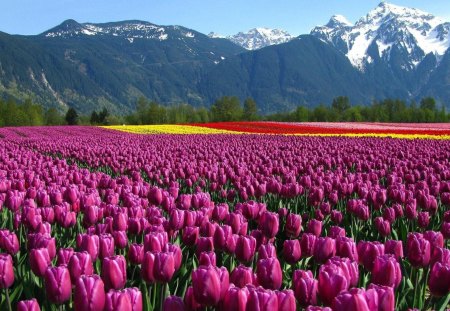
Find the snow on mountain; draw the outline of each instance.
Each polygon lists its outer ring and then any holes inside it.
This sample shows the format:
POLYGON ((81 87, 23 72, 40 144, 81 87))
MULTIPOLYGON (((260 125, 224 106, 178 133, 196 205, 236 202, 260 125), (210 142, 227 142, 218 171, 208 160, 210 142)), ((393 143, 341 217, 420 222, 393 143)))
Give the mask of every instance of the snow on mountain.
POLYGON ((183 27, 175 26, 159 26, 148 22, 140 21, 129 21, 109 23, 100 24, 86 23, 81 24, 73 20, 69 20, 56 27, 42 34, 47 37, 69 37, 84 36, 106 35, 118 37, 123 37, 131 43, 133 43, 134 39, 150 39, 162 41, 167 40, 170 34, 175 32, 179 35, 186 38, 195 38, 195 33, 183 27))
POLYGON ((267 46, 284 43, 289 41, 293 39, 294 37, 284 30, 264 28, 255 28, 245 32, 239 32, 238 34, 226 37, 228 39, 238 45, 239 45, 248 50, 256 50, 267 46))
POLYGON ((410 70, 414 68, 424 59, 427 54, 432 53, 439 59, 447 50, 450 46, 450 24, 442 19, 431 14, 417 9, 399 6, 382 1, 376 8, 360 19, 353 25, 340 15, 333 16, 326 25, 315 27, 310 33, 324 41, 332 44, 347 56, 352 64, 361 70, 368 64, 372 63, 376 57, 389 62, 392 55, 401 55, 404 62, 401 67, 406 70, 410 70))

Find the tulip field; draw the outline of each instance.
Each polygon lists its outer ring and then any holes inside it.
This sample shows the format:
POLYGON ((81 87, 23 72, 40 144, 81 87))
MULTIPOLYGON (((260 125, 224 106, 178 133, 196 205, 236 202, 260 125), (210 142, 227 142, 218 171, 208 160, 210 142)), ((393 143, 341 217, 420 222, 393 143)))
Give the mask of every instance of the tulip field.
POLYGON ((75 310, 79 311, 204 310, 262 311, 325 310, 446 310, 450 308, 450 127, 445 125, 279 123, 273 122, 236 122, 183 125, 93 127, 72 126, 0 128, 0 310, 75 310))

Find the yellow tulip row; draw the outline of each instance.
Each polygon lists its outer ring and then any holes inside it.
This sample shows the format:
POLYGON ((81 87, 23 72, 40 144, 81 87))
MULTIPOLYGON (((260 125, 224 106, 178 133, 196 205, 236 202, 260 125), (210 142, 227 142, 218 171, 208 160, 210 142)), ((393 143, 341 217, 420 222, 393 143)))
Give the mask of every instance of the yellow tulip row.
POLYGON ((113 126, 103 126, 103 128, 111 129, 130 133, 141 134, 239 134, 242 132, 238 132, 202 127, 197 126, 181 125, 166 125, 135 125, 113 126))
MULTIPOLYGON (((231 131, 198 126, 182 125, 133 125, 111 126, 103 126, 103 128, 138 134, 246 134, 246 132, 231 131)), ((375 137, 386 138, 411 139, 450 139, 450 135, 437 135, 415 134, 398 134, 388 133, 384 134, 374 133, 366 133, 356 134, 352 133, 344 134, 332 134, 328 133, 318 134, 306 134, 285 134, 283 135, 304 136, 315 136, 330 137, 334 136, 349 137, 375 137)))

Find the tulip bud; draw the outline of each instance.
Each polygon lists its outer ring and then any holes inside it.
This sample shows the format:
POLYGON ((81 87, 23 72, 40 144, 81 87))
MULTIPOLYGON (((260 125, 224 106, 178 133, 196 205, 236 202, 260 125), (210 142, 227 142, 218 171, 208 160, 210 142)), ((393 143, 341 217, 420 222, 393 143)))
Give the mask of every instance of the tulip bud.
POLYGON ((73 248, 60 248, 57 253, 57 266, 66 265, 68 264, 71 257, 74 253, 74 252, 73 248))
POLYGON ((348 276, 345 275, 343 270, 334 264, 325 264, 320 267, 318 281, 318 292, 321 299, 326 305, 331 305, 333 300, 340 292, 348 289, 350 285, 348 281, 348 276))
POLYGON ((153 274, 156 281, 163 283, 167 283, 171 280, 173 275, 175 272, 175 261, 173 252, 168 252, 164 253, 163 252, 154 254, 155 258, 153 270, 153 274))
POLYGON ((75 284, 78 279, 81 275, 92 275, 94 271, 93 264, 90 256, 89 253, 85 252, 77 252, 72 255, 69 261, 68 266, 72 283, 74 283, 75 284))
POLYGON ((328 259, 336 255, 336 241, 333 239, 328 237, 322 238, 324 237, 320 237, 316 240, 314 250, 314 258, 317 262, 322 263, 323 263, 328 259))
POLYGON ((296 302, 294 294, 295 293, 291 290, 284 290, 282 291, 276 291, 277 298, 278 302, 278 310, 293 311, 297 310, 296 309, 296 302))
POLYGON ((331 218, 332 222, 338 225, 342 222, 343 218, 343 216, 341 212, 336 210, 332 210, 331 213, 331 218))
POLYGON ((314 234, 308 233, 304 233, 301 238, 300 245, 301 243, 301 252, 303 257, 308 257, 313 256, 315 245, 317 238, 314 234))
POLYGON ((0 288, 4 289, 7 288, 11 287, 14 282, 14 275, 13 262, 12 257, 8 254, 0 254, 0 288))
POLYGON ((101 234, 99 237, 99 257, 100 259, 104 259, 105 257, 109 257, 114 255, 114 239, 112 235, 110 234, 101 234))
POLYGON ((285 240, 283 244, 283 251, 282 249, 284 260, 285 258, 286 262, 292 265, 299 261, 301 257, 301 249, 299 240, 285 240))
POLYGON ((141 267, 141 275, 145 282, 149 283, 153 283, 155 282, 154 269, 155 257, 154 253, 150 252, 145 252, 144 257, 141 267))
POLYGON ((266 211, 262 213, 259 219, 258 225, 261 230, 266 237, 271 238, 275 237, 279 229, 279 221, 278 214, 266 211))
POLYGON ((115 289, 117 290, 123 288, 126 282, 127 277, 126 276, 126 262, 125 258, 121 255, 117 255, 115 256, 107 257, 103 259, 102 264, 101 276, 105 284, 105 289, 115 289))
POLYGON ((384 245, 378 242, 371 242, 359 241, 357 245, 357 248, 359 261, 364 267, 367 271, 372 271, 375 259, 379 256, 384 254, 384 245))
POLYGON ((398 287, 401 281, 402 275, 400 265, 397 261, 395 257, 391 255, 381 255, 383 256, 378 256, 375 260, 372 272, 372 282, 376 284, 381 285, 388 286, 396 288, 398 287))
POLYGON ((388 254, 394 255, 394 257, 398 260, 402 258, 403 258, 403 246, 402 241, 391 240, 387 240, 384 245, 385 245, 385 253, 388 254))
POLYGON ((301 216, 297 214, 289 213, 286 218, 285 231, 287 235, 291 238, 296 238, 298 237, 300 233, 302 228, 301 226, 302 220, 301 216))
POLYGON ((276 250, 275 246, 271 243, 267 243, 269 244, 263 244, 259 247, 258 252, 258 260, 270 258, 274 257, 275 258, 277 257, 276 250))
MULTIPOLYGON (((199 228, 197 227, 186 227, 183 229, 182 236, 182 242, 188 246, 192 246, 196 245, 199 235, 199 228)), ((215 235, 216 235, 218 230, 216 230, 215 235)))
POLYGON ((90 255, 93 262, 95 262, 97 259, 99 251, 99 237, 96 235, 90 235, 82 234, 77 236, 77 247, 82 251, 87 251, 90 255))
POLYGON ((111 289, 107 294, 106 296, 105 305, 104 311, 110 311, 133 310, 133 307, 130 299, 130 295, 124 290, 117 290, 111 289))
POLYGON ((433 263, 439 262, 443 264, 447 264, 450 265, 450 249, 444 248, 435 248, 432 255, 430 262, 430 266, 432 266, 435 264, 433 263))
POLYGON ((216 269, 212 266, 200 266, 192 272, 192 283, 193 293, 196 302, 204 306, 213 306, 217 305, 221 297, 221 290, 220 277, 216 269))
POLYGON ((130 246, 127 257, 130 263, 136 265, 138 265, 142 264, 144 257, 144 248, 143 244, 138 244, 134 243, 130 245, 130 246))
POLYGON ((308 223, 307 232, 312 234, 318 237, 321 235, 322 227, 322 221, 320 221, 315 219, 311 219, 308 223))
POLYGON ((265 311, 278 310, 278 298, 275 292, 270 290, 266 290, 259 287, 260 288, 253 289, 249 291, 249 296, 247 304, 247 310, 256 310, 265 311))
POLYGON ((7 230, 4 230, 0 231, 0 248, 4 249, 7 253, 13 256, 17 254, 19 252, 20 248, 19 242, 17 236, 14 232, 10 232, 7 230))
POLYGON ((445 295, 450 292, 450 264, 443 264, 438 262, 433 265, 428 282, 429 287, 430 291, 433 296, 441 297, 445 295))
POLYGON ((216 256, 215 252, 203 252, 200 254, 199 261, 199 265, 210 266, 208 265, 216 266, 216 256))
POLYGON ((260 285, 267 289, 280 289, 282 282, 282 271, 279 262, 277 258, 269 258, 263 259, 258 260, 257 265, 257 280, 260 285))
POLYGON ((428 212, 419 212, 418 215, 418 226, 421 228, 427 228, 429 224, 430 220, 430 216, 428 212))
POLYGON ((336 255, 342 257, 346 257, 350 259, 351 260, 358 261, 358 256, 356 244, 353 240, 352 238, 342 237, 338 237, 336 240, 336 255))
POLYGON ((132 307, 131 311, 142 311, 143 309, 143 300, 141 291, 137 288, 136 287, 132 288, 127 288, 124 290, 128 295, 129 296, 132 307))
POLYGON ((428 266, 430 260, 431 250, 430 243, 428 240, 424 239, 422 234, 418 233, 409 233, 407 240, 407 257, 411 264, 415 267, 424 267, 428 266))
POLYGON ((441 232, 443 236, 446 240, 450 240, 450 221, 448 222, 443 222, 441 228, 441 232))
POLYGON ((357 288, 353 288, 348 291, 342 292, 335 297, 333 303, 333 310, 338 311, 356 310, 361 311, 368 311, 373 310, 369 308, 368 302, 365 295, 365 290, 357 288))
POLYGON ((369 284, 369 285, 366 291, 366 297, 368 304, 370 308, 382 311, 394 311, 395 303, 394 289, 392 287, 384 286, 373 284, 369 284))
POLYGON ((186 310, 183 300, 180 297, 176 296, 168 296, 164 301, 162 309, 164 311, 182 311, 186 310))
POLYGON ((311 271, 295 270, 293 277, 293 287, 295 295, 299 303, 303 307, 310 305, 316 305, 317 301, 318 282, 314 278, 311 271))
POLYGON ((250 284, 254 284, 254 279, 255 277, 251 268, 243 265, 240 265, 234 269, 231 274, 230 279, 231 283, 240 288, 242 288, 247 285, 250 284))
POLYGON ((30 266, 32 271, 36 276, 40 277, 44 276, 46 269, 50 266, 51 262, 51 260, 47 249, 45 248, 40 248, 36 249, 32 249, 29 254, 30 266))
POLYGON ((49 300, 54 303, 58 304, 62 304, 69 300, 71 296, 72 290, 72 285, 69 270, 63 266, 57 267, 49 267, 45 272, 44 277, 46 293, 49 300))
POLYGON ((77 279, 75 287, 74 296, 74 307, 75 311, 90 311, 103 310, 105 303, 106 296, 105 293, 104 284, 100 276, 96 275, 83 275, 77 279))
POLYGON ((241 262, 247 262, 251 261, 255 253, 256 245, 256 241, 253 237, 249 236, 239 236, 236 243, 235 254, 237 259, 241 262))
POLYGON ((23 300, 18 302, 17 307, 17 311, 41 311, 38 301, 34 298, 30 300, 23 300))
POLYGON ((246 287, 242 288, 231 286, 230 287, 227 292, 223 301, 222 307, 222 311, 223 310, 246 311, 247 304, 249 293, 248 289, 246 287))
POLYGON ((114 240, 114 245, 119 249, 123 249, 127 247, 128 245, 128 239, 126 231, 115 231, 112 233, 114 240))
POLYGON ((176 272, 181 267, 182 259, 182 251, 179 245, 175 244, 167 243, 164 248, 163 251, 165 252, 169 252, 173 253, 174 258, 175 270, 176 272))

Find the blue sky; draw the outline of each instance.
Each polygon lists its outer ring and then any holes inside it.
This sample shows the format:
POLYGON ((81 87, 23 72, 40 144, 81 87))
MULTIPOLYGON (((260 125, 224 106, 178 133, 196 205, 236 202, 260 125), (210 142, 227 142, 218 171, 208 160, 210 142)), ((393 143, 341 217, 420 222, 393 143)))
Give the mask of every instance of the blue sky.
MULTIPOLYGON (((285 29, 294 35, 306 33, 314 26, 325 24, 333 14, 342 14, 353 22, 379 4, 380 0, 227 0, 77 0, 2 0, 0 6, 0 31, 15 34, 38 34, 55 26, 67 19, 71 18, 81 22, 103 22, 136 19, 148 21, 162 25, 181 25, 205 33, 212 31, 226 35, 248 30, 255 27, 265 27, 285 29)), ((435 0, 431 1, 419 0, 394 0, 389 2, 399 5, 418 8, 442 17, 450 22, 450 7, 449 0, 435 0)))

